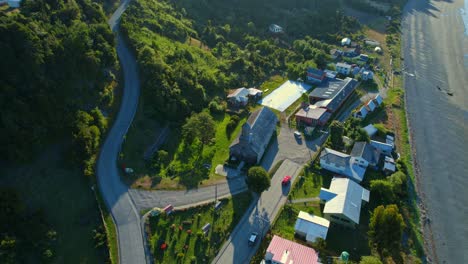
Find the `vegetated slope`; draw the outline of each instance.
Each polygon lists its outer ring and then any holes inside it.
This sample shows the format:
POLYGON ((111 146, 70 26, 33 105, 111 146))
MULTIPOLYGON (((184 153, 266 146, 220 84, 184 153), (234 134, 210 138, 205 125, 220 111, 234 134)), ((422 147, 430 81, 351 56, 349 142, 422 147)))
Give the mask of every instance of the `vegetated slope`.
POLYGON ((0 81, 0 104, 2 108, 0 122, 1 129, 0 134, 0 160, 15 161, 29 159, 48 142, 56 137, 71 136, 71 129, 77 110, 82 109, 87 111, 97 106, 106 106, 111 105, 115 83, 114 71, 117 64, 114 37, 106 22, 106 18, 99 4, 88 0, 57 1, 27 0, 22 3, 20 12, 0 13, 0 67, 2 74, 0 81))
POLYGON ((181 120, 193 111, 199 112, 215 95, 223 96, 226 89, 257 84, 274 72, 288 72, 291 78, 303 76, 306 67, 318 65, 324 68, 330 46, 308 36, 300 39, 305 34, 334 41, 341 34, 358 28, 354 20, 347 18, 336 9, 338 2, 332 7, 319 1, 297 1, 293 3, 278 1, 268 3, 256 0, 252 1, 144 1, 138 0, 132 2, 126 13, 122 17, 121 25, 122 31, 135 51, 140 67, 143 97, 151 103, 144 106, 144 112, 161 120, 181 120), (272 38, 267 32, 269 23, 280 23, 288 21, 287 33, 279 38, 272 38))

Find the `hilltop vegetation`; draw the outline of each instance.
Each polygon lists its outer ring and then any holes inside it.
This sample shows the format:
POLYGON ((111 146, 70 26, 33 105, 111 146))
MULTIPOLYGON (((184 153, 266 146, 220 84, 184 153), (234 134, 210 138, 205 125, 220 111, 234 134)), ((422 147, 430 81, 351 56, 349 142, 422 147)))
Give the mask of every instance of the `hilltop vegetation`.
POLYGON ((257 84, 275 72, 287 72, 293 77, 302 76, 306 66, 325 65, 330 46, 311 37, 335 41, 339 35, 358 28, 354 21, 346 17, 336 8, 339 2, 335 1, 335 5, 318 1, 301 1, 291 2, 275 1, 267 4, 260 1, 239 1, 234 4, 228 1, 133 1, 128 10, 122 17, 121 28, 135 51, 140 67, 143 96, 152 103, 146 107, 145 112, 160 120, 181 120, 193 111, 198 112, 205 107, 214 96, 224 96, 224 91, 230 88, 257 84), (284 22, 286 33, 279 38, 272 38, 268 31, 268 24, 284 22), (260 7, 269 9, 261 12, 256 12, 260 7), (313 23, 319 23, 321 27, 313 27, 313 23))
POLYGON ((81 109, 88 111, 97 106, 108 106, 112 103, 115 84, 115 71, 117 63, 114 37, 106 22, 106 18, 100 5, 89 0, 55 1, 36 1, 24 0, 20 12, 0 13, 0 33, 2 37, 0 41, 0 67, 2 74, 0 82, 1 125, 0 160, 23 161, 30 159, 36 151, 56 137, 70 137, 76 111, 81 109))
POLYGON ((81 175, 93 176, 95 157, 100 144, 101 135, 105 133, 107 121, 100 109, 109 110, 113 102, 114 91, 117 85, 117 74, 118 68, 114 36, 106 22, 106 17, 99 1, 81 0, 23 0, 19 9, 13 11, 3 8, 0 12, 0 68, 2 75, 0 82, 0 104, 2 108, 0 116, 0 161, 2 165, 0 180, 2 187, 0 191, 1 200, 0 263, 66 262, 71 260, 79 262, 104 262, 106 236, 102 232, 102 227, 91 232, 101 224, 95 198, 89 189, 89 178, 85 179, 81 175))

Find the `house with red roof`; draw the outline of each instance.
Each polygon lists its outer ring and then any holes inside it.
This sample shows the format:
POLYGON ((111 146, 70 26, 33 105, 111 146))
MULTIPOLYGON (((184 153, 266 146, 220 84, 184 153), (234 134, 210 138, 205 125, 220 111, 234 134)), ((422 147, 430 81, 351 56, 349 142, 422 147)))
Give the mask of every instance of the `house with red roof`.
POLYGON ((280 237, 275 235, 271 241, 267 249, 265 256, 265 260, 267 263, 278 264, 318 264, 318 253, 314 249, 280 237))

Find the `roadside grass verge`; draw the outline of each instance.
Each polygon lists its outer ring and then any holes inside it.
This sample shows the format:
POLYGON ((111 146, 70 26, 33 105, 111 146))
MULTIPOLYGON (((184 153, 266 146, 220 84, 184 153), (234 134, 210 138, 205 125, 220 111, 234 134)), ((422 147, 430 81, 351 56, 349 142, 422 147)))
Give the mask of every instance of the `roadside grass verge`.
POLYGON ((163 213, 157 216, 148 217, 147 229, 149 228, 151 250, 153 254, 155 263, 209 263, 216 255, 234 228, 240 220, 252 201, 252 197, 250 192, 246 192, 241 194, 236 195, 231 198, 221 199, 222 205, 218 210, 214 210, 214 203, 177 211, 169 215, 163 213), (202 227, 209 222, 211 226, 206 236, 202 233, 202 227), (166 247, 164 250, 160 247, 164 245, 166 247))

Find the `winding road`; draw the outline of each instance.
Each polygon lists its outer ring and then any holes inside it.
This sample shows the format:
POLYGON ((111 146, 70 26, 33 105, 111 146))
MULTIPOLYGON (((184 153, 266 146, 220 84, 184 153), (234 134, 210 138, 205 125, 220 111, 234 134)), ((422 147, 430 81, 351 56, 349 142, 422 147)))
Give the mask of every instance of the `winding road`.
POLYGON ((133 55, 119 32, 119 20, 131 1, 123 0, 108 22, 117 39, 117 52, 124 75, 124 89, 119 112, 108 135, 101 149, 97 165, 97 172, 99 189, 116 225, 119 251, 119 262, 124 264, 128 263, 137 264, 151 262, 148 252, 145 252, 145 244, 141 217, 139 212, 144 209, 156 207, 162 207, 170 203, 176 206, 189 206, 214 200, 215 192, 219 198, 242 192, 247 189, 245 182, 242 178, 236 178, 220 184, 188 191, 146 191, 130 189, 121 181, 116 161, 124 138, 133 120, 137 109, 140 92, 140 86, 137 63, 133 55))

